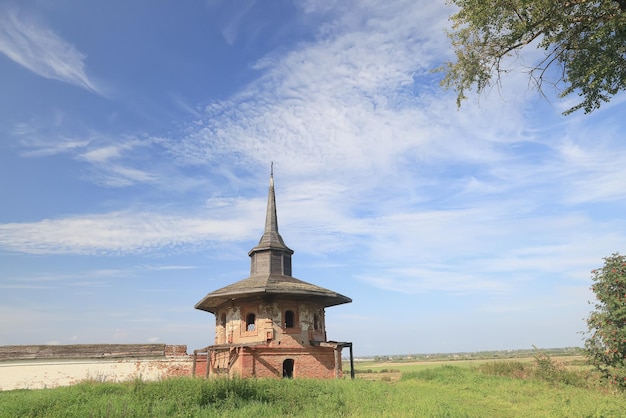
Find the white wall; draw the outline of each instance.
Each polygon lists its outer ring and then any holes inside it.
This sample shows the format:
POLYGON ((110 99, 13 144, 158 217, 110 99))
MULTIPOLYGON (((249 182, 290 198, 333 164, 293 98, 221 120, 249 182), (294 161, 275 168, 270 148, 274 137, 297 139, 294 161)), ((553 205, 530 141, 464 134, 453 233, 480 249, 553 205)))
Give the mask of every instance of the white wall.
POLYGON ((0 390, 53 388, 54 387, 71 385, 86 380, 92 380, 104 382, 115 382, 131 380, 138 378, 147 381, 162 379, 166 377, 191 375, 192 359, 186 356, 152 359, 114 359, 102 360, 98 359, 78 360, 33 360, 0 362, 0 390))

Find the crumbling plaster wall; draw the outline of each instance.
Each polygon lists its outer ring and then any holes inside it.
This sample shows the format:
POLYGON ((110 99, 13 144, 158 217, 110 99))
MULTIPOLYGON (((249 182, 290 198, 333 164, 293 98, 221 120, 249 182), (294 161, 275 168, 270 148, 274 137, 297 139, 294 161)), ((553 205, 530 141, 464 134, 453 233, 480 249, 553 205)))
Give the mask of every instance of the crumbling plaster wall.
POLYGON ((54 358, 54 353, 47 355, 45 359, 38 358, 6 359, 0 361, 0 390, 29 389, 38 389, 72 385, 87 380, 93 380, 103 382, 115 382, 132 380, 138 378, 147 381, 152 381, 174 376, 190 376, 193 363, 192 357, 187 355, 185 346, 171 346, 166 346, 166 354, 161 356, 147 358, 135 357, 131 355, 126 358, 122 357, 73 359, 69 358, 54 358), (169 347, 174 347, 174 350, 168 350, 169 347))
POLYGON ((269 302, 250 302, 224 306, 216 312, 216 325, 215 344, 238 344, 270 341, 270 345, 278 345, 282 344, 308 346, 310 340, 326 341, 325 322, 325 312, 322 306, 307 302, 300 302, 284 300, 269 302), (284 313, 289 310, 295 313, 296 321, 293 328, 286 328, 284 322, 284 313), (252 312, 256 317, 254 330, 248 330, 246 326, 246 316, 252 312), (315 326, 317 321, 317 330, 315 326))

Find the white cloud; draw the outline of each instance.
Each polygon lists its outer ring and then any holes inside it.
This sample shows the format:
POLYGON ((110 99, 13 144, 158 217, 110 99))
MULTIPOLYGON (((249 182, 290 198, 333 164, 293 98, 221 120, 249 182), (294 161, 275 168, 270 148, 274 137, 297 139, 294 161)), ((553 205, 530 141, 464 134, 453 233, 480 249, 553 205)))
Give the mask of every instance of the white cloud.
POLYGON ((400 18, 398 9, 390 8, 379 21, 367 23, 378 27, 371 31, 363 30, 356 21, 326 29, 316 43, 304 44, 283 56, 269 56, 259 62, 257 67, 264 75, 231 100, 213 104, 207 108, 205 127, 180 140, 172 140, 170 150, 178 157, 190 162, 206 162, 232 158, 233 153, 243 156, 236 164, 265 166, 270 159, 280 160, 284 172, 304 174, 319 173, 321 168, 342 171, 379 169, 392 163, 393 158, 432 139, 425 115, 415 111, 423 106, 413 98, 413 81, 416 73, 426 73, 434 64, 434 44, 423 41, 431 31, 441 30, 443 14, 438 9, 425 17, 423 8, 413 9, 400 18), (411 17, 428 24, 416 24, 411 17))
POLYGON ((56 134, 52 134, 47 130, 43 131, 33 122, 20 122, 15 125, 11 131, 11 134, 18 138, 20 145, 26 150, 21 154, 26 157, 46 157, 68 153, 73 153, 85 148, 91 141, 90 139, 71 137, 56 134))
POLYGON ((578 204, 586 202, 606 202, 622 200, 626 197, 626 155, 621 152, 616 152, 616 144, 608 141, 621 141, 620 134, 612 131, 616 128, 604 124, 592 130, 580 128, 575 140, 567 137, 557 148, 560 153, 562 173, 568 180, 563 198, 568 204, 578 204))
POLYGON ((41 254, 60 254, 64 253, 85 254, 111 253, 116 254, 149 252, 159 248, 184 246, 221 240, 228 241, 253 238, 250 233, 262 225, 260 221, 261 211, 249 212, 250 206, 242 205, 207 212, 197 217, 169 215, 154 213, 116 212, 98 215, 77 216, 60 219, 51 219, 30 223, 12 223, 0 225, 0 247, 13 251, 41 254), (257 223, 250 222, 258 218, 257 223))
POLYGON ((101 89, 87 75, 85 71, 85 55, 78 51, 75 47, 47 28, 32 19, 26 18, 20 15, 14 10, 5 10, 0 15, 0 51, 12 60, 38 75, 46 78, 58 80, 81 87, 98 94, 102 94, 101 89))
POLYGON ((88 151, 81 155, 81 158, 83 158, 91 163, 104 163, 112 159, 117 158, 120 156, 123 149, 128 149, 127 145, 121 147, 113 145, 109 145, 97 148, 88 151))
MULTIPOLYGON (((155 158, 151 151, 154 141, 130 136, 121 136, 107 135, 79 127, 74 129, 72 135, 66 134, 73 128, 63 126, 63 116, 60 121, 51 125, 50 121, 39 120, 19 123, 15 125, 11 132, 18 140, 23 149, 22 156, 34 158, 68 155, 75 160, 89 164, 90 173, 87 179, 95 183, 108 187, 124 187, 134 185, 138 183, 157 183, 161 176, 154 167, 159 167, 157 163, 151 164, 155 158), (138 165, 143 161, 145 168, 138 165)), ((172 174, 165 176, 171 185, 172 174)), ((184 180, 178 183, 183 185, 190 180, 184 180)))
POLYGON ((142 170, 131 168, 116 164, 109 164, 100 167, 92 176, 91 180, 102 185, 110 187, 121 187, 130 186, 139 183, 152 183, 156 181, 158 177, 155 175, 142 170))
POLYGON ((225 23, 221 32, 223 37, 228 44, 231 45, 235 43, 237 39, 239 31, 245 16, 255 4, 255 0, 245 0, 238 4, 238 9, 237 13, 233 16, 225 23))
POLYGON ((196 266, 182 265, 164 265, 160 266, 156 265, 145 265, 144 268, 150 270, 155 271, 176 270, 188 270, 197 268, 196 266))
POLYGON ((435 292, 448 292, 459 295, 478 294, 484 295, 502 292, 511 289, 506 282, 482 277, 478 274, 462 274, 458 270, 443 266, 428 269, 429 265, 419 268, 414 268, 391 271, 386 276, 384 271, 375 276, 362 276, 360 279, 380 289, 407 294, 435 292))

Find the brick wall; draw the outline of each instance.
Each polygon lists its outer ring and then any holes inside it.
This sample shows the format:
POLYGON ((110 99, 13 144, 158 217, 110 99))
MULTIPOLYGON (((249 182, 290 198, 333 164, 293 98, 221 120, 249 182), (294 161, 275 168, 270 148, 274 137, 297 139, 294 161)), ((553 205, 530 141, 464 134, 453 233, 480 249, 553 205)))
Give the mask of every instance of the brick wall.
MULTIPOLYGON (((293 348, 249 348, 242 350, 235 365, 238 372, 242 377, 283 377, 283 362, 288 359, 294 360, 293 371, 293 378, 335 378, 335 360, 333 347, 306 347, 299 349, 293 348)), ((341 371, 341 361, 338 366, 341 371)))
MULTIPOLYGON (((139 378, 148 381, 161 379, 174 376, 192 376, 193 356, 188 355, 186 345, 109 345, 40 346, 0 346, 0 390, 27 389, 36 389, 70 385, 86 380, 109 381, 124 381, 139 378)), ((231 375, 245 377, 283 377, 283 362, 287 359, 293 360, 293 378, 335 378, 335 353, 332 347, 270 346, 241 348, 238 356, 231 370, 231 375)), ((195 376, 202 377, 206 375, 207 359, 206 355, 199 354, 196 358, 195 376)), ((228 364, 229 352, 221 352, 225 357, 223 372, 228 364)), ((341 360, 339 359, 339 371, 341 371, 341 360)))

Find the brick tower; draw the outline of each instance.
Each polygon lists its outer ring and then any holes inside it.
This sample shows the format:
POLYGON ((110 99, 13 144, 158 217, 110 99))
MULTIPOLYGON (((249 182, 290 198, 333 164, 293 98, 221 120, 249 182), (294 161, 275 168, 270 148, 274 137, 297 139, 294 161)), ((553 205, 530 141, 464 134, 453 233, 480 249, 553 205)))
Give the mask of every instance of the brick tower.
POLYGON ((342 376, 341 355, 343 347, 348 347, 352 364, 352 343, 328 341, 326 337, 325 308, 351 302, 350 298, 329 290, 292 277, 291 249, 287 247, 278 231, 273 174, 271 171, 264 233, 259 242, 248 254, 251 258, 250 276, 244 279, 210 293, 196 304, 194 308, 212 313, 216 318, 216 334, 214 344, 194 352, 194 375, 199 354, 205 354, 207 359, 206 375, 210 376, 219 374, 243 377, 281 377, 336 378, 342 376))

